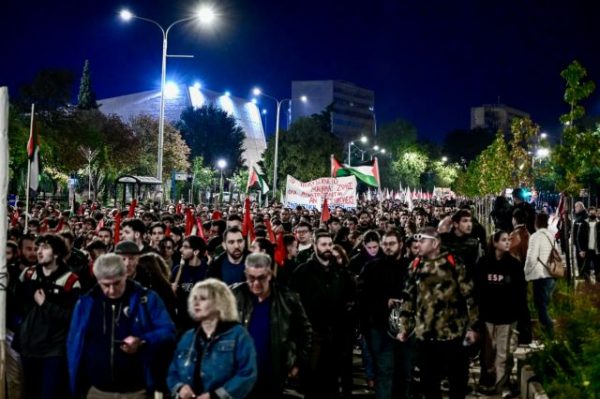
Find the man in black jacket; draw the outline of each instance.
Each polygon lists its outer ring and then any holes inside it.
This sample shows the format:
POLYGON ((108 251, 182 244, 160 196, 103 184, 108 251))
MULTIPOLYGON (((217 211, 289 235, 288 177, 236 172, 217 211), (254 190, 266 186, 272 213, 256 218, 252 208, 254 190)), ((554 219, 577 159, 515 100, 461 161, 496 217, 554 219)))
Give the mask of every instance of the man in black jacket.
POLYGON ((254 253, 247 257, 245 263, 246 282, 237 284, 233 286, 241 322, 248 330, 254 341, 257 353, 258 379, 249 398, 280 398, 287 375, 297 376, 300 366, 307 363, 312 331, 310 324, 297 294, 273 281, 272 262, 270 256, 263 253, 254 253))
POLYGON ((578 201, 575 205, 576 215, 574 226, 575 231, 573 236, 575 241, 577 262, 579 271, 579 275, 589 281, 594 272, 597 267, 599 257, 598 252, 599 247, 598 243, 600 232, 600 224, 597 220, 596 209, 591 207, 588 214, 582 204, 578 201))
POLYGON ((403 240, 400 233, 395 230, 390 230, 383 235, 382 244, 384 257, 368 263, 363 268, 358 280, 358 299, 360 315, 361 329, 366 338, 369 350, 373 357, 375 368, 375 398, 380 399, 389 399, 393 397, 408 398, 410 378, 412 346, 412 342, 399 343, 389 335, 389 323, 390 309, 394 304, 401 297, 408 273, 408 260, 402 257, 403 240), (393 380, 397 385, 398 395, 393 395, 393 380), (398 358, 395 359, 394 349, 398 349, 398 358), (399 378, 393 378, 396 369, 399 378))
POLYGON ((226 251, 217 257, 209 264, 206 277, 216 278, 229 285, 245 281, 244 270, 244 261, 247 254, 245 247, 245 241, 241 230, 237 226, 226 229, 223 235, 223 245, 226 251))
POLYGON ((66 245, 62 238, 54 234, 45 234, 36 239, 38 264, 25 269, 19 279, 21 284, 16 288, 25 310, 23 322, 20 327, 13 345, 20 352, 23 366, 27 398, 68 398, 68 378, 65 346, 71 314, 80 293, 80 285, 77 275, 70 271, 63 258, 67 251, 66 245))
POLYGON ((329 232, 320 231, 315 234, 314 253, 311 259, 298 267, 292 276, 289 286, 298 293, 313 329, 312 342, 306 378, 306 399, 325 398, 339 397, 338 377, 340 373, 340 359, 344 350, 343 342, 348 326, 348 314, 353 307, 355 292, 354 282, 348 272, 336 265, 332 254, 333 242, 329 232))

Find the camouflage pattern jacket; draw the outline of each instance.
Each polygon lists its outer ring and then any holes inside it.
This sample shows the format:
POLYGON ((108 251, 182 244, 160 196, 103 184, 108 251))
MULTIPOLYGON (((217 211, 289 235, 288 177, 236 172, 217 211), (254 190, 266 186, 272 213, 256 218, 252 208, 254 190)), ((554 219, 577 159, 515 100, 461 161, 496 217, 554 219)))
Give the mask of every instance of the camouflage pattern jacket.
POLYGON ((446 341, 463 337, 467 329, 475 329, 478 317, 477 307, 475 303, 473 289, 473 281, 468 275, 464 264, 452 255, 443 253, 434 259, 424 259, 416 258, 410 266, 409 275, 402 296, 402 302, 400 306, 400 323, 408 333, 413 332, 418 340, 427 340, 446 341))

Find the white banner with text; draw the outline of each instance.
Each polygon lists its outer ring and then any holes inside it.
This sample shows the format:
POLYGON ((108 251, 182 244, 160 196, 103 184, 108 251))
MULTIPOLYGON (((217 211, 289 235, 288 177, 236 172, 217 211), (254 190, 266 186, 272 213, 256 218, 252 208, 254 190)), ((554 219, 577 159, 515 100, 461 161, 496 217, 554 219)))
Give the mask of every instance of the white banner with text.
POLYGON ((288 174, 286 185, 286 207, 291 208, 299 206, 309 209, 321 209, 323 201, 327 198, 328 206, 332 209, 336 207, 341 207, 345 209, 351 209, 356 208, 357 204, 356 192, 357 182, 355 176, 350 176, 334 178, 321 178, 307 182, 303 182, 289 175, 288 174))

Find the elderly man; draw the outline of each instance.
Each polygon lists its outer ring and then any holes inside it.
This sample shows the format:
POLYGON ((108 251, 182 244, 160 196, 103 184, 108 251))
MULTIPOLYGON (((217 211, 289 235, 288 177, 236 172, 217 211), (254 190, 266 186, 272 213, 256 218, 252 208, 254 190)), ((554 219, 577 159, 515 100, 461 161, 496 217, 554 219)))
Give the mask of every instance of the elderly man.
POLYGON ((166 377, 166 364, 162 367, 153 367, 154 359, 165 357, 160 354, 175 344, 175 327, 162 301, 155 292, 144 288, 132 280, 128 280, 126 268, 120 256, 113 254, 107 254, 99 257, 95 262, 93 271, 98 283, 96 287, 78 301, 74 310, 67 342, 67 352, 71 389, 74 397, 98 398, 117 397, 130 399, 147 398, 157 386, 159 376, 166 377))
POLYGON ((248 330, 254 341, 257 353, 258 379, 250 398, 281 398, 283 386, 288 375, 294 376, 298 374, 299 366, 306 363, 311 340, 311 327, 303 307, 297 294, 278 284, 274 281, 271 266, 272 262, 269 255, 262 253, 252 253, 246 258, 245 265, 246 282, 234 285, 233 290, 237 303, 241 322, 248 330))

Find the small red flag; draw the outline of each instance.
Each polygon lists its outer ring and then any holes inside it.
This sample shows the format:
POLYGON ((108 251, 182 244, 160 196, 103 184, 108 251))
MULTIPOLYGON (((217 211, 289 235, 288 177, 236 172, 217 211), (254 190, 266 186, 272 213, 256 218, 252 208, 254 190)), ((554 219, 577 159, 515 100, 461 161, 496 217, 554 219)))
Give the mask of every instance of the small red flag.
POLYGON ((100 229, 104 228, 105 222, 104 223, 104 218, 100 219, 102 220, 99 220, 96 228, 96 232, 97 234, 100 230, 100 229))
POLYGON ((269 240, 274 244, 276 243, 276 240, 275 235, 273 231, 272 226, 270 219, 266 218, 263 220, 267 230, 269 240))
POLYGON ((12 212, 11 224, 13 227, 18 225, 19 217, 20 217, 18 209, 15 209, 13 213, 12 212))
POLYGON ((57 225, 54 230, 54 232, 58 234, 59 233, 62 231, 64 224, 64 220, 61 216, 57 225))
POLYGON ((116 245, 120 240, 120 227, 122 216, 121 217, 121 212, 117 212, 117 213, 114 219, 114 244, 116 245))
POLYGON ((248 196, 245 200, 244 211, 243 223, 242 228, 242 233, 244 237, 249 237, 252 242, 255 237, 253 224, 251 216, 250 205, 250 200, 248 196))
POLYGON ((277 241, 275 250, 274 255, 274 259, 276 263, 280 266, 283 266, 285 262, 286 258, 286 249, 284 245, 283 234, 283 232, 277 234, 277 241))
POLYGON ((182 204, 180 203, 178 203, 175 208, 176 214, 180 215, 181 213, 182 215, 182 204))
POLYGON ((330 210, 329 210, 327 198, 325 197, 324 201, 322 205, 321 220, 322 222, 326 222, 329 220, 330 216, 330 210))
POLYGON ((213 212, 211 220, 219 220, 223 217, 222 216, 221 212, 217 210, 213 212))
POLYGON ((129 207, 128 218, 132 218, 135 217, 135 209, 137 205, 137 201, 136 199, 132 199, 132 200, 129 207))
POLYGON ((204 240, 206 241, 206 239, 204 233, 203 224, 201 216, 197 216, 196 219, 196 224, 197 228, 196 235, 200 237, 204 240))
POLYGON ((185 213, 185 235, 186 237, 190 235, 192 231, 194 224, 194 219, 192 213, 191 208, 186 208, 185 213))
POLYGON ((171 233, 171 229, 170 225, 167 225, 165 231, 165 237, 170 237, 171 233))

